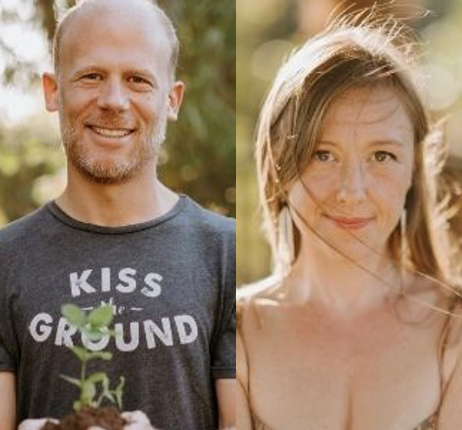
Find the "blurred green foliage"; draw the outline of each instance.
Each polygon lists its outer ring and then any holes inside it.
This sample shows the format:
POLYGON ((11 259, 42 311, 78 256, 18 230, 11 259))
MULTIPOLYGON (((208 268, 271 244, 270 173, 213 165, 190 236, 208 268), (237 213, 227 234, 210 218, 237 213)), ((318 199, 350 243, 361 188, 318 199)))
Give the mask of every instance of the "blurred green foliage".
MULTIPOLYGON (((181 45, 178 78, 185 82, 187 90, 178 122, 169 126, 165 152, 161 158, 160 175, 164 182, 173 189, 188 194, 205 206, 230 216, 235 216, 235 165, 235 1, 196 0, 192 2, 165 0, 158 2, 167 12, 176 25, 181 45)), ((4 121, 0 123, 0 225, 9 222, 40 206, 46 199, 55 197, 62 187, 63 169, 65 161, 56 130, 42 120, 29 120, 14 127, 4 121)), ((22 60, 11 47, 5 44, 0 37, 0 56, 6 64, 1 79, 3 85, 19 87, 24 91, 33 91, 39 82, 38 65, 22 60)), ((37 26, 49 43, 54 33, 55 25, 53 2, 49 0, 17 0, 34 8, 34 13, 27 15, 0 6, 0 36, 3 22, 20 22, 37 26)), ((74 5, 74 0, 61 0, 60 7, 66 7, 74 5)))
POLYGON ((237 160, 236 180, 238 193, 237 208, 237 242, 237 281, 238 285, 252 281, 267 275, 270 269, 270 253, 262 233, 262 219, 258 204, 258 194, 254 156, 254 133, 258 114, 271 79, 283 57, 274 59, 274 50, 256 60, 257 50, 269 40, 290 40, 296 32, 296 25, 294 21, 294 1, 276 0, 268 0, 256 3, 243 0, 237 0, 237 35, 236 39, 237 53, 237 118, 236 122, 237 138, 236 156, 237 160), (256 76, 255 71, 256 65, 265 71, 266 79, 256 76))
POLYGON ((207 206, 217 210, 225 210, 229 214, 235 215, 236 183, 236 133, 235 129, 236 85, 236 52, 235 47, 236 27, 235 0, 227 0, 216 2, 208 0, 186 2, 180 1, 163 0, 158 3, 165 8, 174 21, 178 30, 181 48, 178 72, 178 78, 186 83, 186 97, 178 123, 170 127, 168 134, 168 162, 160 169, 162 178, 172 187, 197 197, 207 206))
POLYGON ((48 180, 49 186, 53 184, 53 177, 58 173, 64 162, 64 156, 57 139, 53 134, 53 130, 40 124, 38 120, 34 119, 28 123, 12 127, 6 127, 0 128, 0 224, 3 224, 27 214, 42 204, 49 194, 46 190, 42 191, 48 180))

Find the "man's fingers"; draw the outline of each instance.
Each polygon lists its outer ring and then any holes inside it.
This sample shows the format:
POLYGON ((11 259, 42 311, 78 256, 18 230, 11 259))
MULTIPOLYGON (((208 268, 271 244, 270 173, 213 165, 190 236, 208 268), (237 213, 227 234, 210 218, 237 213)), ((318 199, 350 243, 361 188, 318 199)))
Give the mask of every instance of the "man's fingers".
POLYGON ((132 411, 124 412, 122 413, 122 417, 128 421, 126 422, 150 422, 146 414, 141 411, 137 410, 138 411, 132 411))
POLYGON ((124 430, 156 430, 152 426, 148 417, 143 412, 138 410, 139 411, 122 412, 122 416, 128 423, 124 426, 124 430))
POLYGON ((39 430, 44 426, 47 421, 50 421, 55 423, 59 422, 55 419, 49 418, 44 418, 42 419, 28 419, 21 422, 18 428, 18 430, 39 430))

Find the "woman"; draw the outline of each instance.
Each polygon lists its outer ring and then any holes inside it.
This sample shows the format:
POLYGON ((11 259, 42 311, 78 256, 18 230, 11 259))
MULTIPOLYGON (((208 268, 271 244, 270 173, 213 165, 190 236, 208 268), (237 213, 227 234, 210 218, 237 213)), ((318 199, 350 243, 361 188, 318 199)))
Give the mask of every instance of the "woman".
POLYGON ((280 70, 262 110, 257 135, 257 161, 262 205, 275 265, 274 276, 238 292, 238 429, 407 430, 453 430, 462 428, 460 405, 462 394, 461 336, 457 305, 458 297, 450 239, 441 207, 442 189, 437 182, 439 134, 432 130, 416 85, 413 64, 415 43, 410 43, 410 31, 392 19, 375 18, 372 11, 339 20, 303 46, 280 70))

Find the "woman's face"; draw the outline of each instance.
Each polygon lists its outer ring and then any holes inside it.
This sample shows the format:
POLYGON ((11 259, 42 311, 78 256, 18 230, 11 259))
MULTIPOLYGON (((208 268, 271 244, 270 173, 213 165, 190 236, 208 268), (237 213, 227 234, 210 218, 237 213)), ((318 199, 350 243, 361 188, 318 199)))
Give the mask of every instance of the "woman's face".
POLYGON ((358 262, 374 254, 385 254, 388 240, 400 219, 407 194, 412 182, 414 159, 414 133, 412 124, 402 102, 392 89, 382 86, 374 88, 355 88, 348 90, 337 98, 327 111, 322 123, 321 133, 310 162, 299 178, 289 189, 289 201, 293 207, 294 221, 301 233, 302 247, 314 247, 338 255, 333 247, 358 262), (304 223, 301 218, 316 232, 325 239, 321 241, 304 223))

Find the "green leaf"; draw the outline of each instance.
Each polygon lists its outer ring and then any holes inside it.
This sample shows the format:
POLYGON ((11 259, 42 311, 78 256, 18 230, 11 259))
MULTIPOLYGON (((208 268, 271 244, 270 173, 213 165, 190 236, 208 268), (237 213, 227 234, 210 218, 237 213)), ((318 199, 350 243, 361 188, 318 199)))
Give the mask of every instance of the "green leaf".
POLYGON ((87 381, 94 383, 96 383, 100 382, 105 386, 106 382, 108 385, 109 380, 107 375, 104 373, 102 372, 98 372, 93 374, 88 377, 87 381))
POLYGON ((112 354, 111 352, 103 351, 98 351, 94 352, 88 352, 88 358, 89 360, 96 359, 109 360, 112 358, 112 354))
POLYGON ((70 377, 65 375, 60 375, 61 378, 80 388, 81 384, 81 381, 75 378, 70 377))
POLYGON ((78 306, 71 304, 66 304, 61 307, 61 311, 62 315, 66 318, 68 322, 78 328, 83 327, 86 323, 86 316, 84 312, 78 306))
POLYGON ((89 328, 85 327, 81 328, 81 332, 90 340, 94 342, 97 342, 106 334, 99 329, 96 329, 91 326, 89 328))
POLYGON ((113 392, 107 391, 105 392, 104 393, 104 397, 106 397, 111 403, 115 403, 116 401, 116 399, 115 399, 113 394, 111 393, 113 392))
POLYGON ((122 402, 123 390, 125 383, 125 377, 122 376, 121 375, 119 384, 113 392, 116 398, 117 404, 120 410, 122 410, 122 402))
POLYGON ((104 332, 110 335, 110 336, 115 337, 118 333, 119 335, 120 331, 112 330, 109 329, 104 332))
POLYGON ((90 380, 87 380, 83 382, 81 389, 81 399, 82 405, 91 405, 96 394, 96 387, 94 383, 89 381, 90 380))
POLYGON ((93 328, 107 328, 112 321, 114 316, 113 311, 113 307, 105 305, 92 310, 88 318, 88 321, 93 328))
POLYGON ((110 391, 109 388, 109 378, 106 378, 106 379, 102 381, 103 388, 103 392, 105 393, 110 391))
POLYGON ((75 401, 73 405, 73 408, 75 412, 77 412, 81 410, 82 408, 82 403, 79 401, 75 401))
POLYGON ((89 355, 88 351, 84 348, 79 346, 74 346, 70 348, 79 359, 81 361, 85 361, 89 359, 89 355))

